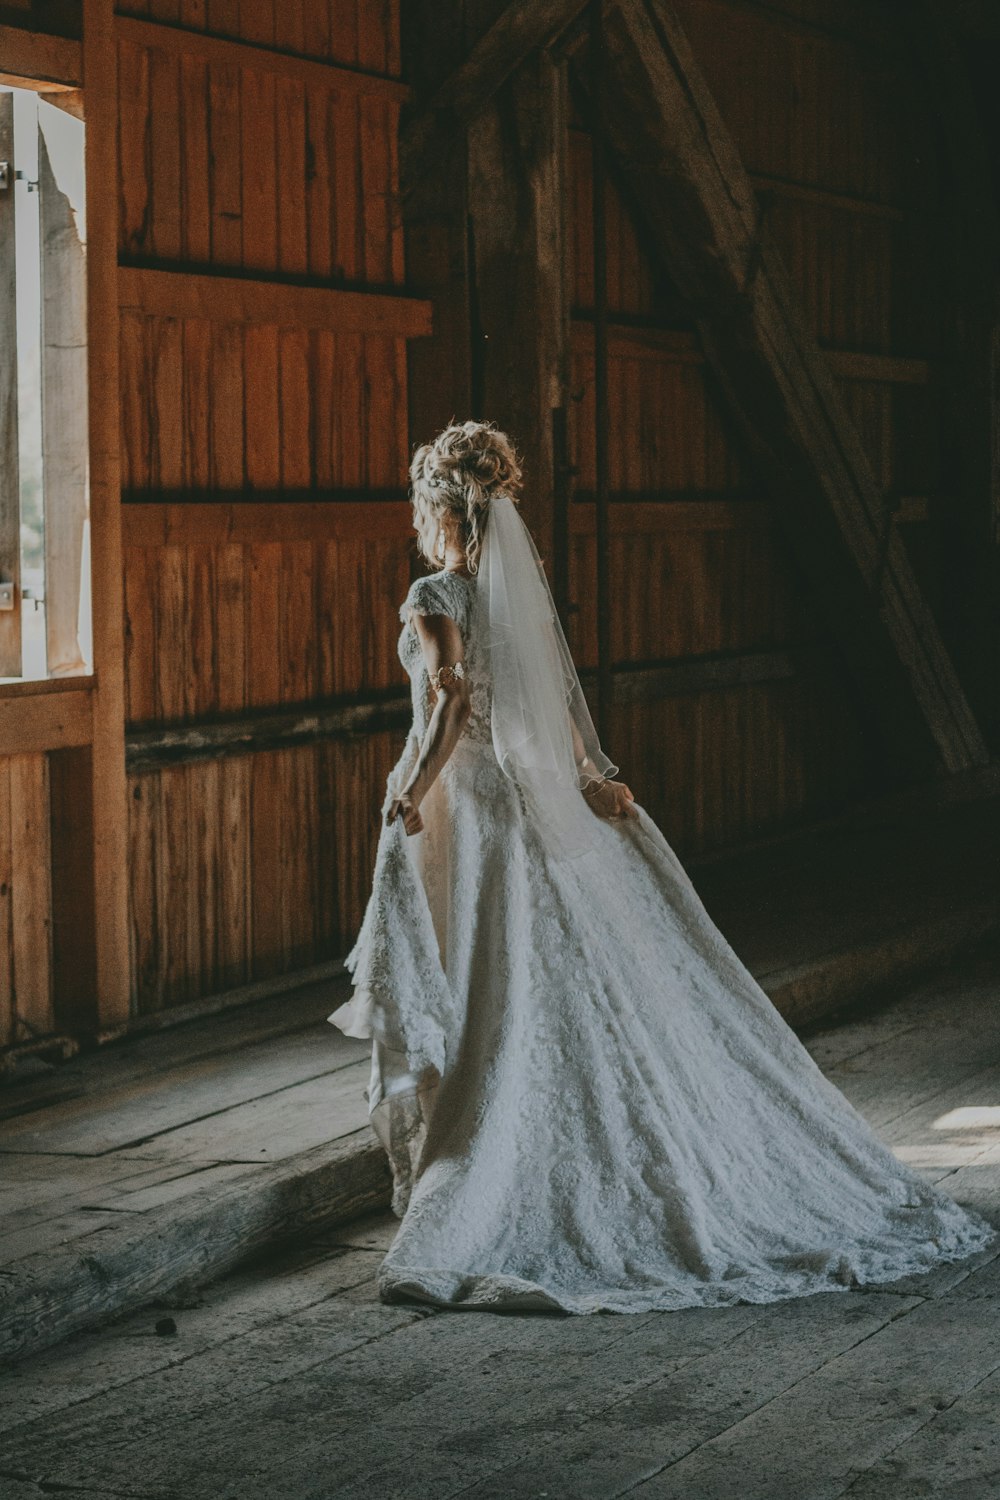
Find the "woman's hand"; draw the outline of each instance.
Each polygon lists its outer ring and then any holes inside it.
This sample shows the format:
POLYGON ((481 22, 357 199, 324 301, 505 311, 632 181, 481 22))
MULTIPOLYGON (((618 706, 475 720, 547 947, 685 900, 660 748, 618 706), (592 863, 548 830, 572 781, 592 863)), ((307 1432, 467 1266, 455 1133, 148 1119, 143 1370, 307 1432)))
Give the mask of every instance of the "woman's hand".
POLYGON ((386 824, 392 824, 398 815, 402 819, 405 831, 408 836, 423 830, 423 823, 419 809, 419 805, 409 793, 403 793, 392 801, 386 813, 386 824))
POLYGON ((584 788, 583 793, 588 804, 597 815, 606 819, 630 818, 638 819, 638 811, 630 804, 635 801, 633 794, 628 786, 621 782, 610 780, 591 785, 593 789, 584 788))

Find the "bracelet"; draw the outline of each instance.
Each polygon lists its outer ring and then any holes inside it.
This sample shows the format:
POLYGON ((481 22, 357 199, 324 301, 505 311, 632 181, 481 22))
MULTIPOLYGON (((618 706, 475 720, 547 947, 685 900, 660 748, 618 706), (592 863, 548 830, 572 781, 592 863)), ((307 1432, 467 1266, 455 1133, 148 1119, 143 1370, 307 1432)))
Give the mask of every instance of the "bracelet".
POLYGON ((430 682, 435 691, 439 691, 442 685, 449 685, 465 676, 464 667, 461 661, 451 666, 443 666, 431 673, 429 677, 430 682))
POLYGON ((584 796, 590 796, 594 791, 598 791, 608 783, 608 777, 603 777, 599 780, 590 782, 586 787, 582 789, 584 796))

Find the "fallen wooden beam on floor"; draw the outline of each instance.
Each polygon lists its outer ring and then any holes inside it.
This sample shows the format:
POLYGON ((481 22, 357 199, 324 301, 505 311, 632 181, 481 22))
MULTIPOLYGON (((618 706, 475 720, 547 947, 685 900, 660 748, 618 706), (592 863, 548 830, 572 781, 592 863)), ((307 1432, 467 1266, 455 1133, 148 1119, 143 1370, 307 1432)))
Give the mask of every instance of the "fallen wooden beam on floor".
POLYGON ((0 1308, 0 1357, 7 1359, 48 1346, 76 1331, 187 1284, 196 1284, 217 1276, 246 1260, 256 1250, 338 1225, 389 1203, 390 1179, 384 1151, 366 1125, 352 1134, 296 1155, 265 1172, 251 1165, 230 1174, 225 1181, 207 1179, 204 1187, 179 1201, 132 1214, 109 1215, 99 1248, 93 1236, 52 1249, 45 1257, 43 1278, 32 1270, 32 1256, 6 1266, 0 1308))

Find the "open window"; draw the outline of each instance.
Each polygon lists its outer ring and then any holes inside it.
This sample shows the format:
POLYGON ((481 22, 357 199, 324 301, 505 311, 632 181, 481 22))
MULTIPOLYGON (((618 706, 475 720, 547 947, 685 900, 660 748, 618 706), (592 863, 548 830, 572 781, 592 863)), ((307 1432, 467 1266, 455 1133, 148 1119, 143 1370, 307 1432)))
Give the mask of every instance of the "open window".
POLYGON ((86 280, 86 232, 84 186, 84 126, 75 92, 41 96, 28 89, 0 86, 0 682, 76 675, 92 672, 88 504, 86 280))

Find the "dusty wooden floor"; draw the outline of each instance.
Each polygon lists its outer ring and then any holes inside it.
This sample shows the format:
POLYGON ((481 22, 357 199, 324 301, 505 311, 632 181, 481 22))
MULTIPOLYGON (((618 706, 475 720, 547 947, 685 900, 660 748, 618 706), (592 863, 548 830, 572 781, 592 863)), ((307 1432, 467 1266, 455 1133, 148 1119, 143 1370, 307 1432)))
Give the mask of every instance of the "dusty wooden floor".
POLYGON ((345 981, 327 981, 283 997, 281 1005, 257 1005, 82 1056, 47 1077, 0 1093, 0 1269, 47 1250, 101 1235, 124 1217, 150 1216, 212 1183, 220 1186, 351 1134, 367 1122, 364 1090, 370 1073, 370 1045, 349 1039, 326 1022, 325 1015, 351 993, 345 981))
MULTIPOLYGON (((395 1223, 386 1215, 233 1276, 189 1302, 153 1308, 31 1360, 0 1379, 0 1493, 9 1500, 56 1492, 182 1500, 326 1500, 330 1497, 604 1500, 623 1495, 690 1500, 911 1500, 925 1496, 994 1500, 1000 1495, 1000 1258, 985 1257, 886 1289, 830 1294, 765 1306, 621 1317, 502 1316, 381 1306, 374 1296, 372 1276, 395 1223), (177 1332, 157 1335, 155 1322, 171 1316, 177 1332)), ((808 1042, 815 1057, 902 1156, 1000 1223, 1000 962, 994 952, 930 979, 877 1016, 818 1034, 808 1042)))

